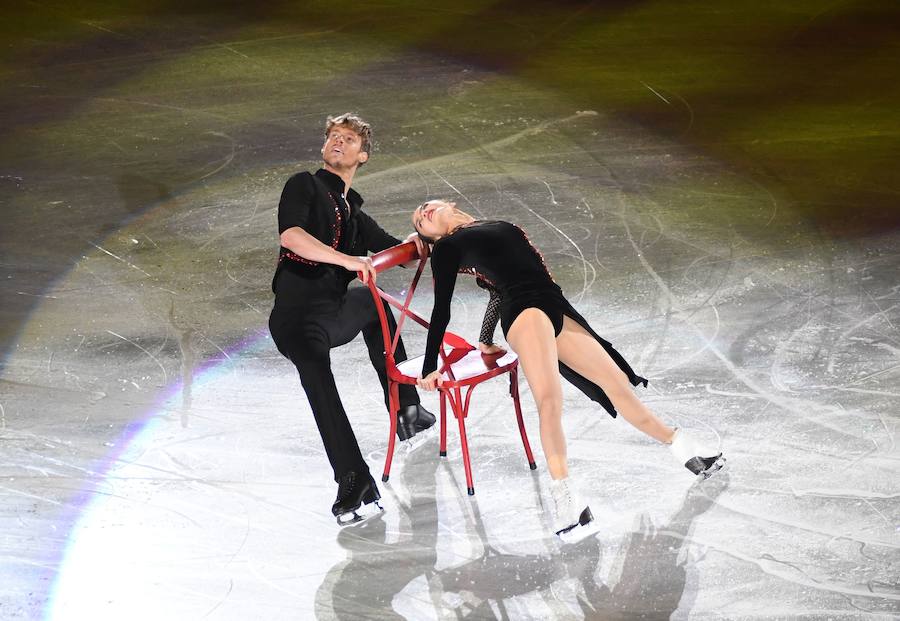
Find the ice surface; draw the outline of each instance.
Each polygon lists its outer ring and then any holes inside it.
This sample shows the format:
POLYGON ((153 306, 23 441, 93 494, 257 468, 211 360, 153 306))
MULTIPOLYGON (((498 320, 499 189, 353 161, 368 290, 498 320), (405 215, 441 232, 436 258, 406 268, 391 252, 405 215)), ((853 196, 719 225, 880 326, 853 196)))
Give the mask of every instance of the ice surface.
MULTIPOLYGON (((97 619, 524 619, 889 618, 900 614, 900 515, 897 438, 900 370, 900 238, 896 232, 862 238, 826 236, 799 213, 798 204, 747 172, 603 109, 592 112, 549 88, 468 62, 356 40, 355 57, 369 60, 348 75, 333 73, 347 50, 328 36, 281 26, 225 37, 188 20, 108 39, 25 65, 17 85, 15 137, 4 146, 6 336, 0 400, 0 618, 97 619), (729 467, 700 485, 662 447, 604 413, 567 385, 564 406, 571 472, 600 526, 595 536, 566 547, 549 533, 548 483, 533 402, 522 379, 522 403, 539 470, 528 470, 503 377, 478 388, 467 424, 477 493, 467 497, 456 428, 451 417, 447 458, 438 458, 437 434, 398 449, 389 483, 382 486, 384 517, 340 530, 329 512, 336 486, 295 371, 276 351, 266 330, 276 246, 275 206, 286 177, 316 164, 323 116, 356 108, 376 123, 379 148, 354 182, 371 214, 391 233, 406 235, 411 209, 425 198, 448 196, 478 217, 512 219, 528 232, 574 305, 652 382, 638 393, 664 419, 723 449, 729 467), (81 79, 54 80, 61 65, 81 79)), ((339 388, 372 472, 381 472, 389 427, 376 379, 360 340, 332 352, 339 388)), ((468 280, 459 281, 450 329, 475 340, 487 296, 468 280)), ((420 353, 425 335, 410 324, 406 348, 420 353)), ((675 98, 637 85, 663 107, 675 98)), ((403 288, 402 274, 382 280, 395 293, 403 288)), ((415 308, 427 316, 429 282, 415 308)))

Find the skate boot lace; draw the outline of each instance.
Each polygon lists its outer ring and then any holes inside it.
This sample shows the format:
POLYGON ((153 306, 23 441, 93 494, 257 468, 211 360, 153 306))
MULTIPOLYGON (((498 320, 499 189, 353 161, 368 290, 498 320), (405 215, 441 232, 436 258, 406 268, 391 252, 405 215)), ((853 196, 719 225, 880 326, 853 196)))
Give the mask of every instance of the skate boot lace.
POLYGON ((563 484, 553 489, 553 497, 558 518, 564 519, 569 518, 572 511, 572 506, 574 502, 573 496, 570 488, 567 484, 563 484))
POLYGON ((339 483, 338 496, 338 502, 342 501, 350 495, 355 486, 357 476, 356 472, 349 472, 341 477, 339 483))

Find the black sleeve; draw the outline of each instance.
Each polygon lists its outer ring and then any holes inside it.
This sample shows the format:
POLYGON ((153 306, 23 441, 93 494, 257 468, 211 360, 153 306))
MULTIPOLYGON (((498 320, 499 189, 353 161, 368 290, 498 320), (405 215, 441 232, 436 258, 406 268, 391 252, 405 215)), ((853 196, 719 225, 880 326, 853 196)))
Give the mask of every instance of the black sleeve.
POLYGON ((362 211, 358 211, 357 216, 359 229, 366 250, 373 252, 379 252, 403 242, 385 231, 369 216, 362 211))
POLYGON ((480 278, 476 280, 478 286, 488 291, 490 295, 489 301, 486 309, 478 342, 490 345, 494 343, 493 338, 499 318, 500 300, 500 296, 498 291, 480 278))
POLYGON ((450 307, 460 261, 460 253, 458 248, 447 240, 435 244, 431 259, 431 264, 434 281, 434 302, 428 334, 422 372, 422 378, 437 369, 438 352, 450 319, 450 307))
POLYGON ((278 208, 278 220, 279 234, 292 227, 297 226, 305 229, 309 220, 313 206, 315 191, 313 176, 308 172, 303 172, 292 176, 286 183, 282 193, 278 208))

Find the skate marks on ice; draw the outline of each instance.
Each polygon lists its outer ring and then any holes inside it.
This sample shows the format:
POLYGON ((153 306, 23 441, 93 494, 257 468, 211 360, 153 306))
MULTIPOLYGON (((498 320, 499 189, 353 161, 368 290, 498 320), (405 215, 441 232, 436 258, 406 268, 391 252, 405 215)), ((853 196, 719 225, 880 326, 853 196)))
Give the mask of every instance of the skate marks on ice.
POLYGON ((693 521, 709 509, 728 486, 727 471, 701 485, 691 486, 679 510, 663 525, 654 529, 648 516, 640 515, 637 530, 611 543, 601 524, 597 534, 571 544, 562 544, 551 533, 537 498, 543 498, 539 473, 530 474, 532 485, 518 476, 506 493, 527 499, 515 505, 534 512, 532 519, 541 523, 535 540, 532 531, 497 524, 510 517, 493 510, 482 513, 478 496, 468 498, 452 470, 456 464, 434 459, 431 450, 437 443, 431 441, 427 448, 408 453, 401 474, 383 489, 388 512, 397 512, 393 519, 387 513, 356 527, 341 529, 336 540, 348 557, 328 571, 315 597, 317 620, 396 619, 589 619, 667 618, 678 609, 689 610, 694 596, 685 597, 693 521), (604 554, 614 554, 608 579, 599 578, 604 554))
MULTIPOLYGON (((586 203, 605 216, 596 237, 593 261, 580 231, 582 215, 563 209, 550 223, 539 215, 538 200, 575 205, 580 193, 569 184, 509 180, 502 189, 495 180, 462 180, 442 170, 443 176, 462 197, 486 196, 491 182, 505 207, 516 205, 514 220, 522 224, 544 252, 566 292, 585 295, 586 315, 609 331, 624 351, 634 351, 636 324, 645 343, 650 329, 655 333, 635 366, 648 369, 662 393, 650 394, 664 415, 717 436, 729 460, 725 473, 734 483, 718 503, 725 522, 700 534, 703 545, 714 552, 693 579, 697 611, 725 610, 736 616, 751 614, 751 602, 764 602, 772 614, 792 615, 810 609, 847 612, 897 609, 890 557, 896 553, 895 433, 896 390, 888 385, 898 368, 898 290, 891 266, 900 258, 891 239, 864 249, 852 244, 826 244, 813 233, 791 245, 758 248, 743 232, 750 226, 735 217, 714 223, 718 233, 705 240, 688 227, 667 221, 664 207, 627 196, 620 181, 603 194, 611 200, 586 203), (596 281, 582 257, 605 273, 603 292, 590 290, 596 281), (642 301, 651 308, 640 324, 630 317, 642 301), (733 598, 735 572, 744 577, 740 598, 733 598), (628 312, 618 312, 617 296, 629 296, 628 312), (604 249, 604 266, 596 256, 602 241, 604 249)), ((786 226, 776 218, 774 198, 754 213, 756 224, 786 226)), ((636 515, 644 511, 636 501, 627 513, 636 515)), ((462 333, 478 332, 473 320, 462 333)), ((599 420, 580 429, 585 436, 599 420)), ((683 602, 679 615, 691 607, 683 602)))

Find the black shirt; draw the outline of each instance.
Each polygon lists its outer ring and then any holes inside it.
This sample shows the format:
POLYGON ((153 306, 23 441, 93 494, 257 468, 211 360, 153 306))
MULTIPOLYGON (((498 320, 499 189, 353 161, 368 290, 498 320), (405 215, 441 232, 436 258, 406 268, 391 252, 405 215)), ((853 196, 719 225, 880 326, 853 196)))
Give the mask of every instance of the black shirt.
POLYGON ((488 307, 482 330, 482 336, 492 335, 497 321, 497 307, 504 301, 511 301, 521 297, 523 290, 529 294, 558 293, 559 289, 546 267, 542 256, 519 227, 505 221, 477 221, 441 238, 434 246, 431 256, 431 266, 434 279, 434 301, 422 372, 423 377, 437 368, 438 351, 450 318, 450 306, 458 272, 476 275, 479 285, 492 292, 492 303, 488 307))
MULTIPOLYGON (((361 209, 363 198, 352 188, 345 194, 345 185, 340 176, 320 168, 315 174, 304 172, 293 175, 285 184, 278 207, 278 226, 279 234, 292 227, 299 227, 323 243, 345 254, 364 257, 368 252, 378 252, 402 242, 386 232, 361 209)), ((329 293, 346 291, 346 286, 355 278, 355 274, 335 265, 308 260, 297 255, 285 247, 281 247, 276 271, 272 285, 277 304, 302 305, 311 293, 328 291, 329 293)))

